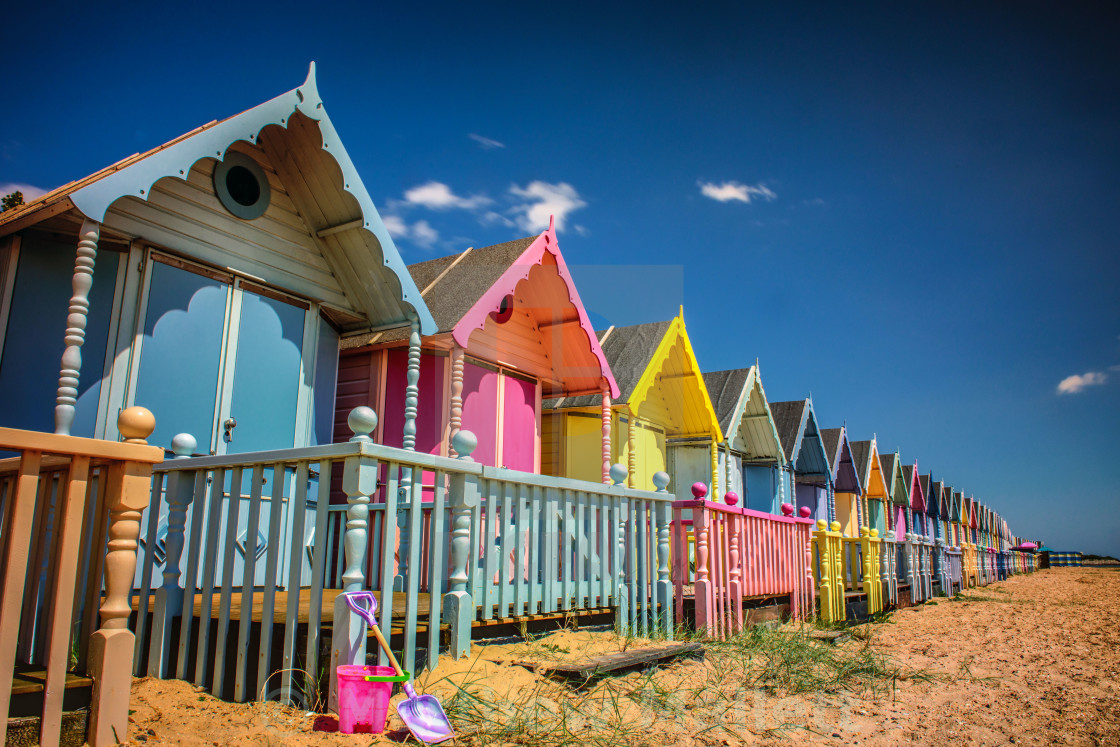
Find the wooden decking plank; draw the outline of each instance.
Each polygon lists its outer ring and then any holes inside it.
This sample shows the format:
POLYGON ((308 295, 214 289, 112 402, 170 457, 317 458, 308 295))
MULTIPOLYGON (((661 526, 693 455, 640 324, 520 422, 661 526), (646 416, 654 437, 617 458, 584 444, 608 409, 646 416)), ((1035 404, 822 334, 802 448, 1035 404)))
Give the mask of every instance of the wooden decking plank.
POLYGON ((542 671, 559 676, 585 679, 593 676, 624 669, 656 663, 687 655, 702 654, 704 650, 703 645, 698 643, 684 643, 669 646, 638 649, 597 657, 578 662, 562 663, 542 663, 527 661, 515 661, 511 663, 538 671, 542 671))

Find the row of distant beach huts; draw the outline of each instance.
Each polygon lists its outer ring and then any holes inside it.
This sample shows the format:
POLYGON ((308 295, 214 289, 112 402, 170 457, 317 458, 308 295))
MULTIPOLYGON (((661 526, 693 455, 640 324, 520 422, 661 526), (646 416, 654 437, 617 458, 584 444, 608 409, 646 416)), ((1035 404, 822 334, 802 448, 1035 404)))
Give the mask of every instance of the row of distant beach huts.
MULTIPOLYGON (((471 639, 504 625, 603 618, 632 633, 672 636, 682 624, 723 636, 769 614, 851 620, 1036 569, 1035 556, 999 512, 894 450, 818 425, 812 399, 769 403, 758 365, 707 373, 695 356, 683 318, 594 331, 551 226, 536 236, 405 266, 318 98, 313 72, 302 86, 243 113, 198 129, 0 215, 1 448, 17 453, 0 474, 4 568, 0 677, 40 667, 44 744, 57 737, 66 675, 92 682, 91 744, 107 743, 127 729, 127 690, 120 671, 189 679, 229 698, 296 697, 307 687, 293 670, 315 674, 366 658, 366 628, 341 602, 341 591, 371 589, 381 601, 378 617, 411 671, 469 652, 471 639)), ((18 676, 1 699, 13 714, 24 707, 18 676)))

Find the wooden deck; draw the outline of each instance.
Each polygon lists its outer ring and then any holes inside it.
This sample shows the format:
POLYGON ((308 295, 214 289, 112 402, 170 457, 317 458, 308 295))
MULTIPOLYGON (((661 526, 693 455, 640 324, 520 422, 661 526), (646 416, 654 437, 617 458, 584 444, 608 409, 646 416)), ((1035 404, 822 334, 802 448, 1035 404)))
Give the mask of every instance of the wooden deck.
MULTIPOLYGON (((473 621, 472 628, 487 628, 496 626, 564 619, 613 613, 613 608, 605 607, 495 618, 473 621)), ((323 599, 320 624, 324 628, 333 628, 333 614, 335 598, 343 591, 339 589, 329 589, 322 592, 323 599)), ((393 634, 402 633, 405 616, 406 593, 396 591, 393 595, 393 634)), ((417 600, 417 633, 424 633, 429 630, 428 619, 430 612, 431 598, 429 594, 419 594, 417 600)), ((276 591, 274 595, 273 623, 280 626, 286 623, 289 591, 276 591)), ((311 589, 301 589, 299 593, 298 612, 298 623, 307 625, 310 618, 311 589)), ((264 592, 257 591, 252 594, 251 621, 258 624, 262 621, 264 592)), ((231 595, 229 618, 232 623, 239 623, 242 619, 242 593, 236 592, 231 595)), ((221 599, 216 593, 210 601, 210 620, 219 619, 221 599)), ((193 617, 202 618, 203 602, 201 595, 196 594, 193 601, 193 617)), ((148 611, 155 612, 155 594, 149 598, 148 611)), ((373 591, 373 595, 378 601, 379 611, 381 602, 381 592, 373 591)), ((132 602, 134 612, 138 610, 138 600, 134 598, 132 602)), ((441 629, 448 629, 449 625, 441 624, 441 629)))

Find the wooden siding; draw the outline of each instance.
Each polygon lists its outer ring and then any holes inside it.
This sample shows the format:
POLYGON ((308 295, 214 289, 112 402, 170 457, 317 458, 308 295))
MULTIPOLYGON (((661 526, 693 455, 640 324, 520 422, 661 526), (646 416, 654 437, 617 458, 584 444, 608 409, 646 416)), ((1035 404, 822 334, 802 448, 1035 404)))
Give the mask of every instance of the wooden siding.
POLYGON ((212 181, 216 158, 204 158, 194 164, 185 181, 174 177, 165 177, 153 185, 148 201, 126 196, 114 202, 106 216, 106 225, 206 262, 265 280, 279 287, 350 312, 356 313, 318 247, 317 240, 303 220, 269 158, 260 147, 241 142, 233 150, 249 155, 260 165, 268 177, 271 193, 270 205, 262 217, 249 222, 236 218, 221 205, 214 191, 212 181))

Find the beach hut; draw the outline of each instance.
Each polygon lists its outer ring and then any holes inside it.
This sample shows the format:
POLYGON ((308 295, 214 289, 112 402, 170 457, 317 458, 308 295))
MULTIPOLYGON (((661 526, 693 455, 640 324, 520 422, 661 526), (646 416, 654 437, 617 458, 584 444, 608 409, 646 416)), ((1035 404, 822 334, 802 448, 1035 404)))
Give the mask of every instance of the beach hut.
POLYGON ((877 530, 878 537, 885 537, 887 529, 887 508, 890 498, 879 456, 875 438, 871 440, 851 442, 852 455, 863 491, 865 524, 870 528, 877 530))
POLYGON ((910 526, 909 518, 910 486, 903 474, 900 456, 897 452, 879 455, 883 470, 884 480, 888 488, 890 499, 888 506, 888 530, 893 531, 896 538, 901 542, 910 526))
POLYGON ((821 430, 821 436, 829 466, 833 496, 835 518, 840 524, 840 531, 848 537, 860 537, 860 527, 865 526, 862 502, 863 491, 845 426, 838 428, 821 430))
MULTIPOLYGON (((754 510, 780 515, 780 485, 783 473, 784 456, 763 386, 758 364, 747 368, 705 373, 704 381, 725 439, 719 451, 719 495, 733 490, 741 497, 741 505, 754 510)), ((670 451, 675 453, 676 478, 686 485, 710 480, 705 471, 709 469, 710 457, 694 457, 685 451, 710 448, 710 442, 702 447, 684 444, 670 446, 670 451)))
POLYGON ((786 473, 780 488, 783 502, 787 500, 784 496, 794 496, 797 509, 808 508, 813 518, 830 524, 835 518, 834 508, 831 503, 831 472, 810 397, 803 400, 771 403, 771 408, 786 459, 786 473))
POLYGON ((926 505, 925 494, 922 487, 916 461, 913 465, 901 465, 901 471, 903 480, 906 485, 906 492, 908 497, 907 514, 907 523, 912 534, 926 536, 925 519, 926 505))
MULTIPOLYGON (((253 451, 286 450, 331 442, 339 338, 352 332, 401 326, 431 333, 435 325, 319 96, 313 65, 302 85, 239 114, 205 125, 0 214, 0 422, 8 427, 116 442, 123 437, 140 444, 102 443, 91 465, 88 441, 69 440, 67 448, 86 457, 54 461, 41 485, 70 483, 57 500, 30 501, 36 525, 45 529, 32 544, 37 555, 7 565, 1 680, 10 683, 18 633, 20 663, 47 672, 42 744, 58 743, 58 717, 70 672, 94 678, 88 742, 103 745, 127 740, 128 688, 133 652, 145 647, 144 628, 150 595, 132 599, 142 611, 133 624, 128 613, 133 571, 148 585, 153 569, 136 563, 137 552, 175 563, 154 601, 157 612, 175 605, 185 506, 177 503, 178 537, 167 541, 169 514, 163 492, 172 486, 157 476, 156 491, 147 486, 153 460, 144 442, 167 449, 175 436, 178 455, 202 454, 212 460, 253 451), (42 614, 64 632, 43 661, 42 614), (16 576, 27 599, 24 624, 7 616, 19 604, 16 576), (124 416, 135 404, 152 411, 138 423, 124 416), (62 594, 68 606, 51 606, 43 600, 62 594), (93 639, 99 608, 106 630, 93 639), (132 450, 131 465, 115 456, 132 450)), ((213 508, 207 555, 211 578, 266 566, 276 574, 303 551, 298 542, 267 541, 249 523, 279 527, 298 511, 259 501, 266 470, 259 464, 199 482, 213 508), (247 498, 237 476, 255 475, 257 513, 238 509, 247 498), (216 566, 217 545, 229 548, 216 566)), ((12 513, 8 502, 2 543, 15 551, 25 512, 12 513)), ((146 116, 142 94, 116 125, 127 127, 146 116)), ((43 435, 30 449, 61 456, 60 441, 43 435)), ((20 484, 36 479, 36 467, 21 467, 20 484)))
POLYGON ((608 482, 611 430, 602 426, 618 388, 560 249, 553 226, 537 235, 426 261, 407 268, 436 320, 434 333, 412 340, 407 330, 383 331, 347 338, 342 343, 336 422, 343 424, 353 407, 365 404, 385 414, 374 437, 381 443, 445 456, 451 453, 451 440, 460 429, 470 430, 479 441, 471 457, 482 464, 529 472, 555 474, 560 462, 571 462, 569 472, 597 482, 608 482), (555 438, 544 438, 542 401, 549 398, 587 396, 595 401, 593 417, 572 418, 596 439, 573 452, 564 451, 555 438), (414 428, 406 432, 404 410, 393 404, 406 401, 414 415, 414 428))
MULTIPOLYGON (((724 439, 685 327, 682 309, 678 316, 668 321, 607 329, 597 334, 598 342, 615 377, 619 394, 610 402, 612 442, 610 463, 621 463, 628 468, 628 486, 654 491, 653 474, 666 470, 672 479, 669 490, 682 499, 692 499, 691 486, 674 478, 676 466, 669 463, 669 443, 702 447, 678 460, 683 468, 692 470, 691 460, 707 458, 705 474, 709 501, 718 499, 718 460, 718 445, 724 439)), ((600 480, 602 460, 591 460, 591 455, 602 454, 603 400, 601 395, 563 396, 546 402, 542 425, 543 436, 555 456, 542 465, 546 474, 581 479, 600 480), (597 424, 590 422, 588 416, 600 418, 597 424)))

